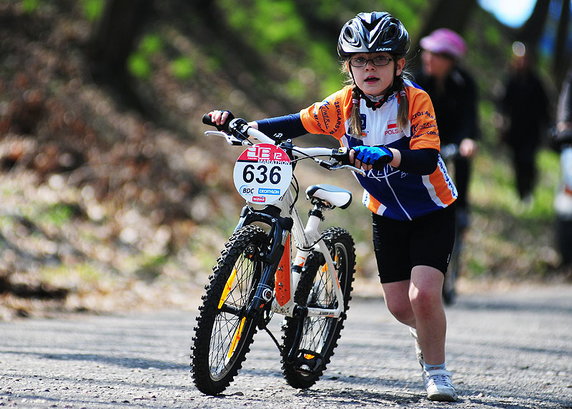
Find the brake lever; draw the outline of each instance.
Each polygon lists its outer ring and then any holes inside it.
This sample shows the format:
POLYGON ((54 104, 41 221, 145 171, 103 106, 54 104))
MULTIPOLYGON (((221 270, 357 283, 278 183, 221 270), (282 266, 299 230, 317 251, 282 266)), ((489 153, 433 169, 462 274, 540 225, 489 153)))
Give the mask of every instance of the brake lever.
POLYGON ((228 127, 232 135, 236 138, 240 140, 248 140, 249 136, 248 137, 247 131, 249 127, 247 121, 241 118, 236 118, 231 120, 228 127))
POLYGON ((331 168, 333 170, 344 169, 348 169, 357 173, 365 177, 367 172, 362 169, 351 165, 347 165, 343 164, 344 165, 338 165, 331 168))
POLYGON ((222 131, 206 131, 203 133, 207 136, 216 136, 224 138, 229 145, 237 146, 244 145, 252 145, 252 142, 248 140, 241 140, 232 135, 230 135, 222 131))
POLYGON ((354 166, 349 162, 349 154, 350 148, 346 147, 341 147, 333 152, 332 157, 338 162, 331 165, 330 169, 333 170, 344 169, 348 169, 357 173, 363 176, 366 176, 366 172, 362 169, 354 166))
POLYGON ((348 164, 339 164, 339 162, 331 162, 324 160, 314 158, 314 162, 315 160, 320 166, 329 170, 349 169, 363 176, 366 176, 366 172, 362 169, 348 164))

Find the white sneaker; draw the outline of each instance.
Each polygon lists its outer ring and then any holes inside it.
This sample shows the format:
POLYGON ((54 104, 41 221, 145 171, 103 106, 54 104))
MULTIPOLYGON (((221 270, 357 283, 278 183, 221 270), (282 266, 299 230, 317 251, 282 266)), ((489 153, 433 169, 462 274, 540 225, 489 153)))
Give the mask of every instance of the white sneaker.
POLYGON ((451 380, 451 373, 445 370, 438 369, 436 370, 424 370, 423 375, 425 385, 427 393, 427 397, 429 400, 440 401, 457 401, 458 397, 451 380))
POLYGON ((418 340, 417 332, 415 328, 409 327, 410 335, 414 338, 415 342, 415 350, 417 359, 421 367, 424 368, 424 360, 422 351, 419 343, 418 340))

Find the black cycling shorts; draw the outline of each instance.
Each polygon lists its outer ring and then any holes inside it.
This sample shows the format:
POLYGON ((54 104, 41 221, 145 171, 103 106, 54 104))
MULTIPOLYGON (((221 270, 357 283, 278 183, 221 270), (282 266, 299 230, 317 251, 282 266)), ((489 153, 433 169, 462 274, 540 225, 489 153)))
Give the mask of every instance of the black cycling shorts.
POLYGON ((380 279, 382 283, 388 283, 411 279, 411 271, 414 266, 423 265, 434 267, 445 274, 450 260, 455 238, 455 219, 454 204, 411 221, 400 221, 373 214, 373 241, 380 279))

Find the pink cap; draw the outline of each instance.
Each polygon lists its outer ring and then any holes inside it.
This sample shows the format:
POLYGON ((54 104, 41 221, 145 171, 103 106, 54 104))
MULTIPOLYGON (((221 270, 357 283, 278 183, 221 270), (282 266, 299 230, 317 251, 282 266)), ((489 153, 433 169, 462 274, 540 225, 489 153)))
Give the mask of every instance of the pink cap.
POLYGON ((467 50, 465 42, 459 34, 449 29, 445 28, 441 28, 434 31, 428 36, 422 38, 420 42, 421 47, 426 50, 435 53, 440 53, 450 55, 456 59, 463 57, 467 50))

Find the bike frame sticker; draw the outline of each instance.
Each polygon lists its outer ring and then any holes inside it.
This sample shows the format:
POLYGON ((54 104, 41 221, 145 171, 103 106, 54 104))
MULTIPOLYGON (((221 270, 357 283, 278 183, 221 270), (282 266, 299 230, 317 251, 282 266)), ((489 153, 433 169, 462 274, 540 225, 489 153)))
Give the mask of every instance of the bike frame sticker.
POLYGON ((247 202, 261 204, 271 204, 277 201, 285 194, 289 187, 292 177, 292 165, 287 153, 280 147, 270 144, 261 143, 252 146, 246 149, 238 158, 234 168, 234 183, 236 188, 239 193, 247 202))

